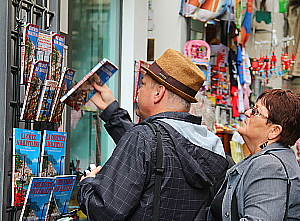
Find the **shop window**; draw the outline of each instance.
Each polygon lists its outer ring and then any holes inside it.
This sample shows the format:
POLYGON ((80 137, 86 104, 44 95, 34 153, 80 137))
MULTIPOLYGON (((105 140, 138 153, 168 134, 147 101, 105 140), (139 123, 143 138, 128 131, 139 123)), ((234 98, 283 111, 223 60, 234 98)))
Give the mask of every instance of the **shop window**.
MULTIPOLYGON (((78 81, 85 75, 102 59, 107 58, 119 67, 119 32, 120 0, 98 0, 94 1, 84 0, 75 0, 72 4, 73 15, 72 22, 72 69, 76 70, 75 82, 78 81)), ((70 135, 70 155, 71 169, 74 172, 82 172, 91 164, 99 164, 103 165, 110 155, 115 145, 104 129, 102 130, 101 120, 99 118, 99 111, 90 101, 87 106, 78 112, 71 110, 70 135)), ((112 90, 117 100, 118 98, 118 86, 119 72, 111 78, 107 84, 112 90)))
POLYGON ((191 35, 190 40, 203 40, 204 36, 204 23, 197 20, 191 19, 191 35))

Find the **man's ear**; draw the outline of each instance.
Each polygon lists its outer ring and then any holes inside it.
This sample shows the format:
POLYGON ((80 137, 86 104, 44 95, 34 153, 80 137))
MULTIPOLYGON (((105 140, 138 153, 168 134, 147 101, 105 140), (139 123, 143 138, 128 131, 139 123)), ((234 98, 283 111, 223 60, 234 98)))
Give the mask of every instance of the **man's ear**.
POLYGON ((282 131, 282 126, 280 125, 275 124, 271 126, 273 127, 272 128, 270 132, 269 133, 268 139, 271 140, 279 138, 280 135, 282 131))
POLYGON ((157 103, 161 101, 161 100, 164 96, 166 92, 166 88, 162 85, 158 85, 156 88, 156 90, 154 96, 154 103, 157 103))

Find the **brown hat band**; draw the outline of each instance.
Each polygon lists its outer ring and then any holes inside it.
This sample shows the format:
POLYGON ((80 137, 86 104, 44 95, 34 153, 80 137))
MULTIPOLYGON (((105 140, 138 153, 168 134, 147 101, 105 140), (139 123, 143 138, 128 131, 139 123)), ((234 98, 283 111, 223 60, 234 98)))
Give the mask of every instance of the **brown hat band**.
POLYGON ((171 76, 166 72, 154 61, 149 67, 149 71, 150 69, 154 74, 162 79, 166 82, 180 90, 185 93, 193 97, 197 94, 197 91, 196 91, 185 85, 180 82, 171 76))

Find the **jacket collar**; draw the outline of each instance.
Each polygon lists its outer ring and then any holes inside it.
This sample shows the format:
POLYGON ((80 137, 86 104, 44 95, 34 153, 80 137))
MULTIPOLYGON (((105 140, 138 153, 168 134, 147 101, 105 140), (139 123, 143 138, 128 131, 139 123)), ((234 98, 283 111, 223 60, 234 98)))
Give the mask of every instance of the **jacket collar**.
POLYGON ((154 115, 147 118, 143 121, 150 122, 151 122, 158 119, 166 118, 170 119, 181 120, 187 122, 189 122, 195 124, 201 125, 202 116, 196 116, 186 112, 177 112, 173 111, 175 112, 165 112, 154 115))

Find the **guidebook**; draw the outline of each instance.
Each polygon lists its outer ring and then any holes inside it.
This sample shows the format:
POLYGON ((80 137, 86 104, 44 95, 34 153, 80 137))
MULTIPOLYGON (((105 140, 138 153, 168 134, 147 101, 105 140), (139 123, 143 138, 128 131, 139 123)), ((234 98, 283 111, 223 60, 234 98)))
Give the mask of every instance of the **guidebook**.
POLYGON ((58 217, 63 214, 67 214, 70 201, 70 200, 72 193, 76 180, 76 175, 66 175, 62 176, 56 176, 55 179, 55 184, 52 195, 50 205, 48 210, 47 219, 48 221, 57 220, 58 217))
POLYGON ((12 206, 22 206, 24 202, 25 197, 31 177, 35 177, 38 173, 40 151, 41 131, 30 130, 18 128, 13 128, 13 156, 12 169, 13 173, 12 174, 12 206))
POLYGON ((20 119, 23 120, 35 120, 38 107, 38 102, 40 95, 42 86, 48 72, 49 66, 49 62, 39 61, 34 64, 31 64, 34 66, 31 70, 29 81, 27 86, 25 95, 22 109, 20 119))
POLYGON ((60 99, 60 101, 65 103, 77 111, 81 109, 86 103, 96 92, 96 91, 93 86, 93 83, 97 83, 98 85, 102 85, 107 82, 107 80, 119 69, 113 63, 108 60, 104 58, 104 59, 97 64, 86 76, 82 79, 70 90, 60 99))
POLYGON ((52 131, 48 130, 44 130, 42 145, 41 152, 41 158, 42 156, 41 164, 40 169, 41 167, 40 176, 43 177, 50 176, 52 177, 58 175, 63 175, 64 173, 64 168, 65 156, 67 140, 67 133, 65 132, 52 131))
POLYGON ((34 25, 29 23, 25 23, 23 29, 23 40, 21 48, 21 84, 27 84, 31 70, 32 66, 32 64, 36 59, 36 51, 38 46, 38 42, 39 30, 40 30, 39 26, 34 25))
POLYGON ((60 123, 62 117, 62 113, 65 105, 63 102, 60 102, 60 98, 65 94, 68 92, 67 91, 71 89, 73 79, 75 75, 76 71, 68 68, 64 71, 63 71, 61 80, 60 80, 53 103, 52 107, 51 116, 50 122, 53 122, 60 123))
POLYGON ((51 110, 58 84, 58 82, 53 80, 46 80, 43 86, 40 97, 38 106, 36 118, 35 120, 40 121, 49 121, 51 116, 51 110))
POLYGON ((49 177, 33 177, 31 180, 25 200, 25 202, 22 209, 19 221, 34 221, 32 220, 42 221, 46 220, 46 217, 49 206, 50 200, 53 190, 55 178, 49 177))
POLYGON ((52 35, 52 47, 51 66, 50 73, 48 79, 49 80, 59 81, 61 77, 63 65, 64 53, 65 37, 56 33, 53 32, 52 35))
POLYGON ((52 49, 52 37, 51 32, 40 29, 38 40, 38 46, 37 50, 36 55, 38 61, 45 61, 50 63, 51 59, 52 49))

